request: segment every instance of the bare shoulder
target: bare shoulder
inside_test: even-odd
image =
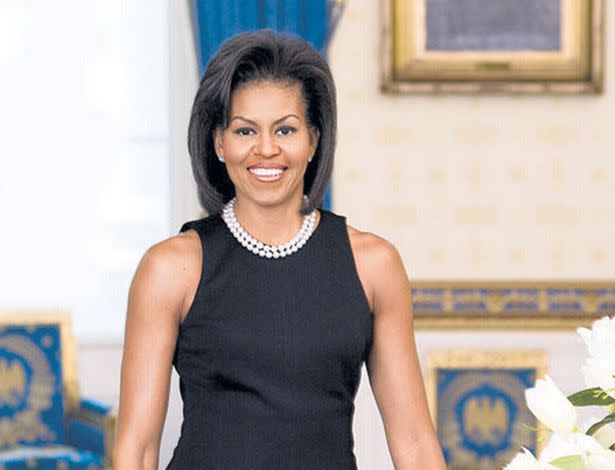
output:
[[[391,242],[384,238],[371,232],[359,230],[347,224],[347,230],[357,269],[360,278],[363,284],[372,312],[374,305],[374,298],[379,285],[392,277],[398,277],[405,274],[399,253],[397,249]]]
[[[369,268],[377,269],[376,265],[383,262],[392,261],[400,257],[398,250],[390,241],[380,236],[368,231],[361,231],[347,224],[348,235],[352,246],[353,252],[365,262],[371,264],[375,264]]]
[[[198,235],[194,229],[190,229],[180,234],[172,236],[153,245],[144,254],[142,262],[147,263],[150,267],[155,269],[165,276],[178,275],[188,270],[190,262],[196,256],[200,257],[200,240]]]
[[[151,297],[155,297],[170,307],[177,315],[177,319],[181,321],[187,297],[194,279],[199,280],[201,252],[200,238],[194,229],[190,229],[180,234],[175,235],[156,243],[147,249],[142,258],[136,271],[131,290],[146,290]]]

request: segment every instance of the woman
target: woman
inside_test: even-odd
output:
[[[407,276],[396,248],[383,238],[347,225],[345,217],[320,208],[332,172],[336,127],[335,89],[328,65],[304,40],[267,31],[240,34],[227,41],[209,64],[194,101],[189,129],[189,148],[200,201],[209,216],[184,223],[179,234],[150,247],[140,262],[130,288],[122,366],[117,438],[114,450],[114,470],[155,469],[158,465],[160,440],[166,413],[172,365],[178,370],[185,413],[181,434],[168,469],[356,470],[352,421],[362,362],[366,362],[370,383],[382,417],[391,456],[396,469],[445,469],[429,415],[413,336]]]

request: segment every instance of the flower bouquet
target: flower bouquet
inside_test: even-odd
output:
[[[605,317],[593,322],[592,329],[580,328],[576,330],[587,347],[589,355],[582,369],[586,384],[589,388],[566,397],[548,375],[543,379],[538,379],[534,387],[526,390],[525,395],[528,408],[542,424],[552,431],[551,437],[538,460],[525,447],[503,470],[615,470],[615,380],[615,318]],[[583,430],[579,429],[576,407],[586,407],[597,406],[606,411],[606,416],[592,419]]]

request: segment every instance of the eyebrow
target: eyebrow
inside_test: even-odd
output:
[[[229,122],[229,123],[237,119],[245,121],[253,125],[257,126],[256,122],[242,116],[234,116]],[[284,116],[274,121],[274,124],[281,122],[290,117],[293,117],[299,120],[300,120],[299,116],[296,115],[291,113]]]

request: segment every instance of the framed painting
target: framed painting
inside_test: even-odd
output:
[[[544,441],[538,434],[538,422],[526,406],[524,394],[526,388],[534,386],[536,378],[544,377],[547,365],[546,352],[538,350],[498,351],[429,351],[427,355],[427,374],[426,383],[431,414],[449,470],[488,470],[504,467],[524,446],[535,454],[541,452]]]
[[[384,0],[382,4],[382,29],[381,33],[382,63],[381,87],[383,91],[401,93],[468,92],[555,93],[597,93],[603,90],[604,0],[496,0]]]
[[[615,315],[615,281],[512,281],[413,281],[409,282],[413,306],[414,325],[418,329],[550,329],[574,329],[580,326],[590,327],[593,321],[607,315]]]

